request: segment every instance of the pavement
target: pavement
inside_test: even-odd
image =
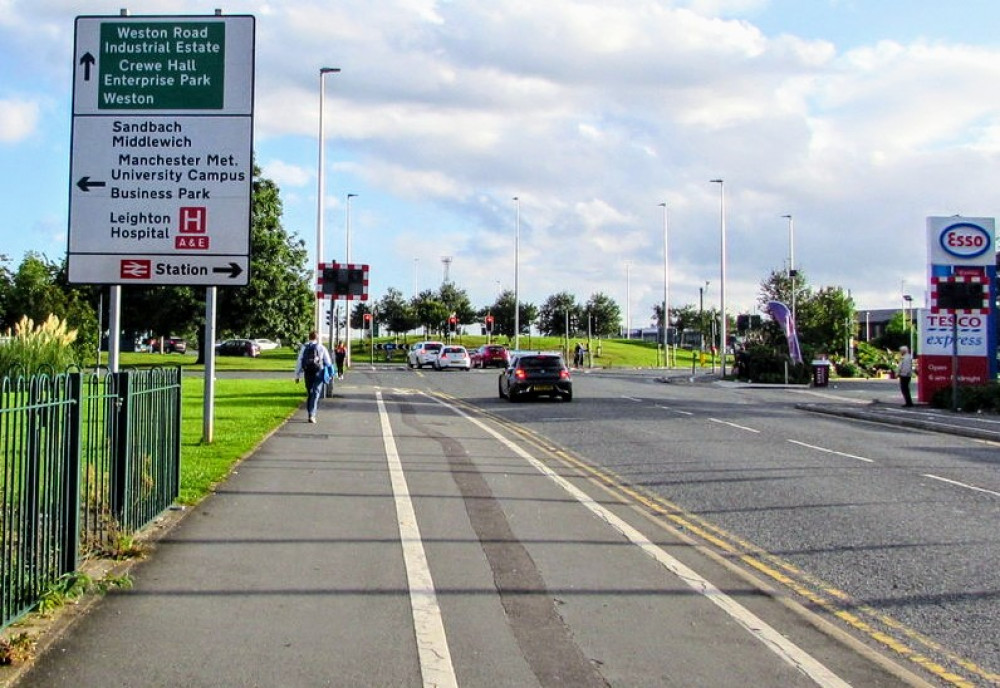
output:
[[[161,532],[149,557],[131,569],[134,589],[111,593],[49,635],[39,659],[28,669],[0,676],[0,684],[20,688],[206,686],[716,686],[746,684],[794,686],[926,686],[920,679],[841,634],[782,596],[763,592],[759,583],[626,503],[559,459],[557,452],[425,394],[379,387],[378,374],[355,373],[320,404],[318,424],[307,424],[303,409],[260,446],[214,494]],[[831,389],[831,398],[798,405],[809,411],[939,431],[992,432],[991,420],[861,401]]]

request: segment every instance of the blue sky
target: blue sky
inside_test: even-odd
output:
[[[451,256],[450,277],[482,306],[513,284],[514,196],[521,198],[521,298],[538,303],[557,291],[571,290],[582,302],[598,290],[629,306],[634,326],[644,325],[663,291],[662,201],[668,204],[671,304],[698,303],[698,289],[709,283],[707,303],[717,303],[719,282],[719,194],[709,179],[726,179],[728,253],[727,300],[733,310],[753,310],[759,282],[788,259],[786,213],[795,217],[795,260],[813,285],[849,288],[861,308],[895,307],[904,292],[922,295],[926,260],[924,218],[929,215],[997,216],[1000,139],[1000,40],[1000,5],[986,1],[872,0],[547,0],[366,0],[274,2],[239,0],[223,5],[227,13],[257,16],[255,148],[258,161],[281,188],[287,229],[316,246],[318,67],[337,66],[344,71],[327,79],[326,259],[344,257],[346,193],[359,194],[352,202],[352,258],[372,265],[373,292],[437,288],[443,277],[442,257]],[[121,1],[0,0],[0,252],[17,261],[29,249],[60,260],[66,249],[73,30],[77,14],[118,14]],[[150,0],[129,7],[132,14],[211,14],[215,4]]]

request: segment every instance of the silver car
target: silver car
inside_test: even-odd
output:
[[[407,358],[408,367],[413,368],[421,368],[425,365],[433,365],[441,349],[445,346],[443,342],[437,341],[416,342],[410,349]]]

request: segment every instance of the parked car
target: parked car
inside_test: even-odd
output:
[[[257,357],[260,355],[260,348],[254,341],[247,339],[232,339],[223,341],[216,345],[216,354],[220,356],[234,356]]]
[[[441,349],[444,347],[444,343],[437,341],[416,342],[410,349],[408,354],[407,361],[408,367],[413,368],[421,368],[425,365],[432,365]]]
[[[163,339],[163,344],[162,353],[186,353],[187,347],[187,341],[181,338],[167,337]],[[151,353],[158,353],[161,351],[160,342],[156,337],[148,340],[147,344]]]
[[[522,353],[514,357],[506,369],[499,374],[498,391],[500,398],[508,398],[512,403],[528,396],[542,396],[559,397],[567,401],[572,401],[573,393],[570,371],[559,353]]]
[[[447,368],[457,368],[468,371],[471,367],[470,357],[467,350],[463,346],[447,345],[442,347],[438,355],[433,364],[435,369],[440,370]]]
[[[471,362],[473,367],[483,368],[494,367],[506,368],[508,366],[510,359],[509,353],[505,347],[501,345],[484,345],[470,353]]]
[[[277,349],[281,346],[280,341],[276,341],[264,338],[257,338],[251,340],[258,346],[261,351]]]

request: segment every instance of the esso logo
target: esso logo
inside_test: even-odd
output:
[[[943,250],[949,254],[958,258],[974,258],[984,254],[991,249],[992,239],[989,233],[983,228],[977,225],[969,223],[958,223],[945,227],[940,236],[940,243]]]

